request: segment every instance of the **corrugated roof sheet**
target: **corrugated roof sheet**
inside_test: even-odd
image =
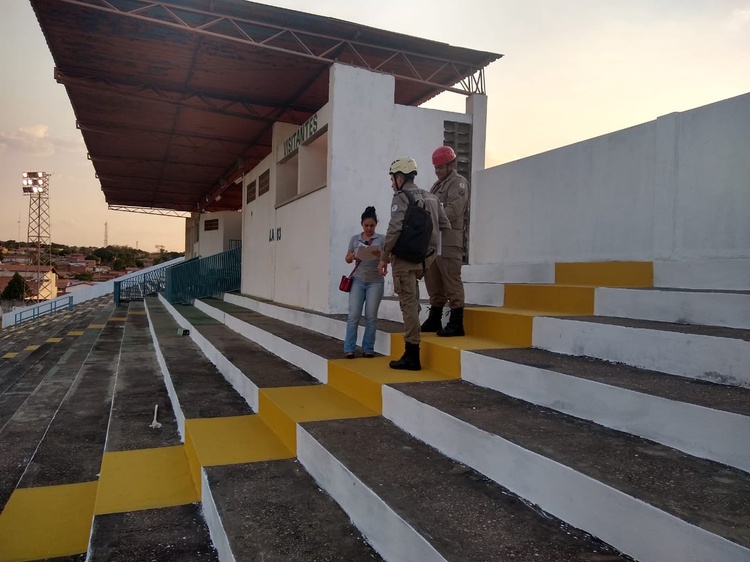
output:
[[[241,187],[232,182],[240,172],[251,169],[271,151],[271,126],[276,120],[300,124],[327,102],[329,68],[337,61],[396,75],[396,103],[415,106],[464,81],[464,89],[484,86],[473,82],[484,67],[502,55],[455,47],[330,18],[239,0],[175,0],[168,2],[141,0],[31,0],[54,60],[56,80],[64,84],[107,202],[112,205],[185,211],[241,209]]]

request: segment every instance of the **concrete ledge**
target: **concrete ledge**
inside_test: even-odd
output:
[[[228,293],[224,293],[224,301],[284,322],[308,329],[312,331],[344,341],[346,332],[346,321],[302,310],[293,309],[257,300],[247,296]],[[375,346],[375,351],[383,355],[390,355],[390,334],[377,330]],[[358,332],[358,342],[364,333],[364,327],[360,326]],[[384,306],[388,301],[384,300],[381,304],[381,312]],[[380,318],[385,318],[382,314],[378,314]]]
[[[562,520],[588,532],[638,560],[696,562],[715,560],[738,562],[749,559],[750,550],[679,519],[563,465],[518,446],[498,436],[486,432],[410,397],[386,385],[383,389],[383,415],[401,428],[450,457],[471,467]]]
[[[669,322],[707,325],[746,329],[750,328],[750,294],[733,293],[648,290],[605,288],[596,288],[595,315]]]
[[[235,562],[236,560],[231,548],[227,534],[215,503],[205,470],[201,467],[200,471],[201,477],[201,496],[202,510],[213,544],[216,549],[218,556],[219,562]]]
[[[744,258],[737,259],[714,259],[698,260],[654,261],[654,287],[667,287],[697,289],[732,290],[750,290],[750,259]]]
[[[168,368],[163,354],[149,314],[148,317],[149,325],[149,329],[152,339],[158,363],[160,367],[171,403],[176,420],[181,441],[185,442],[185,416],[183,412]],[[147,303],[144,299],[144,306],[147,312],[149,312]]]
[[[462,380],[517,398],[622,431],[643,437],[696,456],[713,460],[750,472],[750,417],[672,400],[548,370],[463,351],[462,356]]]
[[[744,340],[622,326],[550,317],[536,317],[533,326],[533,346],[555,352],[566,354],[592,357],[676,375],[725,384],[750,387],[750,342]]]
[[[300,462],[326,493],[330,495],[342,508],[376,551],[386,560],[422,560],[441,561],[445,560],[421,535],[397,514],[373,491],[366,486],[351,472],[314,439],[307,431],[297,424],[297,455]]]
[[[258,412],[258,387],[243,373],[235,366],[207,339],[160,294],[159,297],[160,301],[180,326],[190,330],[190,337],[200,349],[209,361],[214,364],[224,377],[255,412]]]
[[[493,283],[497,284],[518,283],[555,283],[555,264],[551,262],[542,262],[540,263],[512,263],[467,265],[462,268],[462,280],[466,283]]]

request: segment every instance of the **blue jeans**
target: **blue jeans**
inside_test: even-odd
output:
[[[363,303],[365,312],[365,330],[362,342],[362,353],[373,352],[376,335],[378,309],[384,293],[384,282],[364,282],[354,277],[349,296],[349,307],[344,348],[345,353],[355,352],[359,321],[362,313]]]

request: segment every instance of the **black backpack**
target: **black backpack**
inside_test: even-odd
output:
[[[429,254],[428,250],[433,228],[433,223],[430,213],[423,206],[419,206],[410,192],[406,190],[402,191],[410,201],[406,210],[400,235],[392,251],[394,255],[406,261],[414,263],[422,263]]]

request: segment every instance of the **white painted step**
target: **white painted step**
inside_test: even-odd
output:
[[[734,330],[727,328],[687,327],[644,321],[632,321],[625,319],[536,317],[533,326],[533,347],[569,355],[587,356],[646,369],[719,383],[746,387],[750,388],[750,333],[743,330]],[[714,333],[735,334],[730,336],[708,335]],[[693,330],[693,332],[677,331],[677,329]]]
[[[743,329],[750,329],[750,292],[667,290],[653,290],[608,288],[597,288],[595,294],[595,315],[649,320],[667,322],[729,327]]]
[[[748,538],[744,530],[731,529],[730,518],[734,521],[742,517],[740,505],[748,495],[750,480],[747,474],[676,453],[671,454],[655,445],[621,449],[623,460],[613,457],[617,468],[606,483],[588,474],[599,464],[596,458],[586,457],[587,469],[577,469],[566,460],[555,460],[547,448],[542,454],[506,438],[499,432],[482,429],[470,421],[476,411],[495,412],[503,408],[503,404],[481,404],[465,397],[466,382],[443,382],[449,402],[455,404],[448,412],[424,399],[425,387],[419,388],[415,385],[387,386],[383,388],[383,415],[405,431],[452,458],[480,472],[549,513],[573,526],[584,530],[642,562],[678,561],[683,562],[737,562],[750,560],[749,545],[739,543],[708,530],[717,520],[727,524],[728,535],[738,534],[744,539]],[[732,499],[732,508],[712,505],[719,513],[707,513],[702,527],[690,521],[690,516],[677,516],[678,509],[666,507],[671,503],[670,486],[659,487],[653,480],[645,479],[645,488],[625,476],[630,459],[639,463],[633,475],[655,463],[669,475],[671,465],[683,466],[680,478],[687,477],[687,481],[718,488],[722,498],[731,492],[742,496]],[[582,437],[594,430],[581,427],[579,433],[565,434],[554,444],[557,454],[576,445]],[[642,499],[655,492],[658,496],[661,508]],[[529,427],[525,443],[534,441],[537,430]],[[475,388],[471,393],[484,393],[482,400],[493,391]],[[693,510],[693,514],[703,519],[702,506]],[[594,440],[604,445],[606,437],[596,436]],[[608,450],[618,450],[617,440]],[[688,469],[695,462],[695,471]]]
[[[654,261],[654,286],[659,287],[716,290],[733,290],[746,291],[750,290],[750,259],[745,258],[725,259],[682,260],[676,261]]]
[[[463,380],[516,398],[651,440],[699,457],[713,460],[750,472],[750,389],[695,382],[691,379],[642,370],[592,359],[562,356],[539,350],[516,349],[481,352],[462,351],[461,363]],[[596,372],[588,375],[578,374],[575,370]]]

